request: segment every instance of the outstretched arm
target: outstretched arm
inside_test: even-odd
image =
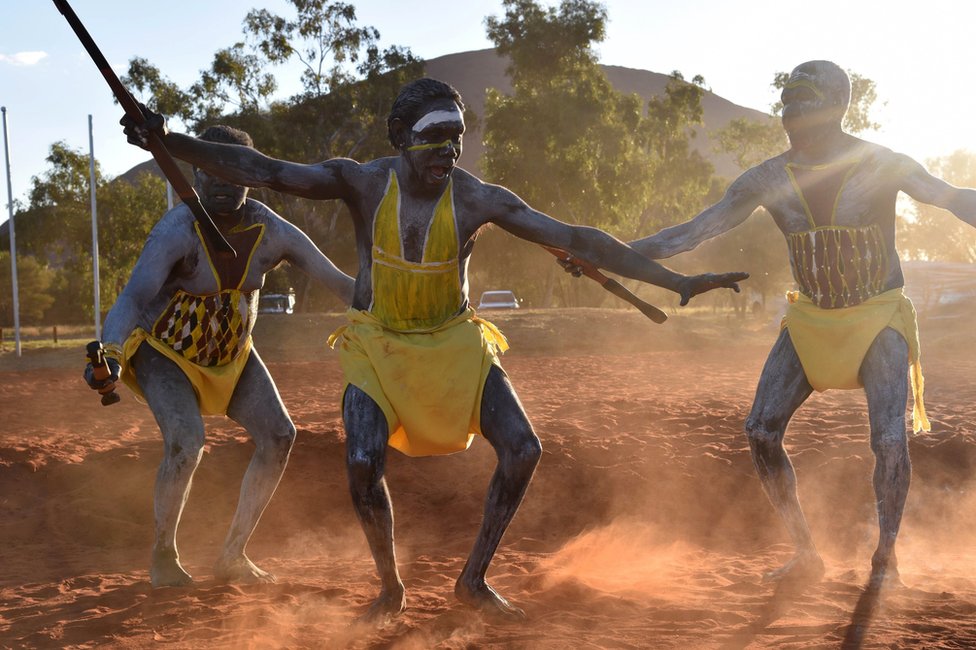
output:
[[[690,220],[678,225],[666,228],[651,236],[628,243],[633,248],[650,259],[661,259],[694,249],[703,242],[730,230],[744,222],[760,204],[760,198],[753,176],[758,173],[755,168],[746,172],[730,185],[722,199]]]
[[[531,208],[515,195],[504,188],[486,185],[485,205],[489,206],[490,220],[518,237],[538,244],[562,249],[596,266],[624,276],[666,288],[680,294],[684,305],[693,296],[715,288],[724,287],[738,290],[737,282],[748,277],[745,273],[693,276],[685,276],[645,257],[616,238],[596,228],[566,224]]]
[[[129,142],[143,148],[148,148],[148,134],[150,130],[159,134],[164,144],[172,155],[212,174],[236,184],[251,187],[266,187],[277,191],[312,199],[328,199],[343,198],[345,185],[342,181],[343,167],[358,164],[351,160],[337,159],[314,164],[303,164],[272,158],[253,148],[241,145],[203,141],[187,135],[167,131],[164,117],[143,107],[146,121],[143,125],[137,125],[126,117],[121,120]]]
[[[901,156],[901,163],[905,172],[904,178],[900,189],[916,200],[928,204],[951,211],[955,216],[972,226],[976,227],[976,189],[956,187],[928,173],[920,164],[906,156]]]
[[[322,252],[308,236],[298,228],[289,222],[281,220],[283,235],[288,244],[283,258],[296,266],[309,276],[325,285],[347,305],[351,305],[354,297],[355,280],[335,266],[333,262],[326,256]]]

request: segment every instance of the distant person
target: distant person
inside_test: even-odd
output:
[[[210,143],[165,131],[159,115],[149,114],[149,123],[162,132],[163,141],[174,155],[235,183],[269,188],[314,199],[341,199],[348,207],[354,221],[360,265],[348,327],[337,337],[347,385],[343,401],[349,483],[355,507],[380,574],[383,589],[366,616],[384,618],[403,611],[406,594],[396,566],[392,508],[384,476],[387,445],[413,456],[450,453],[466,449],[475,433],[481,433],[494,448],[499,462],[488,489],[483,521],[473,549],[454,589],[461,602],[505,617],[520,618],[525,614],[486,584],[486,572],[503,535],[515,515],[541,455],[541,445],[496,355],[508,345],[495,327],[476,316],[468,298],[468,264],[477,234],[490,222],[526,240],[559,248],[614,272],[681,293],[683,305],[694,295],[719,287],[735,288],[745,273],[685,277],[643,257],[609,235],[594,228],[567,225],[535,210],[504,187],[487,184],[455,165],[461,153],[464,107],[459,93],[445,82],[422,78],[403,86],[388,117],[388,136],[398,155],[363,163],[343,158],[306,165],[273,159],[250,148]],[[132,142],[145,145],[146,129],[128,124],[126,131]]]
[[[903,278],[895,243],[895,205],[898,192],[951,211],[970,225],[976,225],[976,190],[956,188],[931,175],[913,159],[844,133],[841,124],[850,102],[851,86],[846,72],[829,61],[811,61],[794,68],[782,92],[782,123],[789,137],[790,149],[746,171],[731,184],[721,201],[684,223],[630,244],[652,260],[686,251],[741,224],[760,206],[765,206],[786,238],[791,268],[800,291],[791,295],[784,325],[761,374],[753,407],[745,425],[755,466],[768,497],[784,521],[796,547],[796,557],[769,577],[819,579],[825,570],[797,498],[795,472],[782,442],[791,416],[814,390],[864,388],[867,397],[872,449],[876,457],[874,479],[880,530],[879,542],[873,556],[870,584],[878,587],[886,580],[899,580],[894,547],[910,482],[910,467],[905,418],[910,373],[914,399],[914,430],[930,428],[924,412],[918,338],[914,308],[903,292]]]
[[[256,446],[242,483],[239,504],[214,572],[217,578],[230,581],[273,582],[275,577],[251,563],[244,549],[283,473],[297,432],[274,384],[250,336],[257,313],[259,291],[268,272],[286,260],[327,286],[348,305],[352,301],[354,280],[335,267],[305,234],[261,203],[247,197],[248,188],[231,184],[196,168],[194,184],[205,208],[237,253],[237,258],[216,254],[184,203],[167,212],[152,230],[128,282],[106,319],[103,338],[114,380],[120,378],[148,403],[163,435],[164,451],[155,486],[155,535],[150,572],[153,587],[191,584],[192,578],[181,565],[176,543],[177,529],[205,443],[203,415],[226,415],[244,427]],[[249,134],[226,126],[213,126],[201,135],[202,140],[252,148]],[[84,377],[93,388],[100,388],[89,363]]]

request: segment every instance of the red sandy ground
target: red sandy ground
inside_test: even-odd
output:
[[[626,311],[512,313],[496,319],[514,345],[503,361],[546,448],[542,463],[488,575],[491,583],[527,611],[525,624],[498,623],[460,607],[452,587],[472,543],[495,457],[481,439],[466,454],[412,460],[391,451],[387,475],[396,510],[399,562],[408,591],[408,611],[379,629],[355,621],[377,592],[378,582],[346,489],[339,404],[341,379],[335,355],[319,345],[336,318],[295,316],[267,319],[255,335],[300,432],[285,476],[248,549],[253,560],[279,577],[273,585],[226,585],[214,581],[211,571],[236,502],[239,483],[252,449],[243,432],[224,418],[208,419],[208,445],[179,531],[184,564],[199,582],[190,588],[149,588],[147,566],[152,534],[152,486],[162,447],[151,413],[123,389],[123,403],[104,409],[81,381],[82,353],[61,351],[0,358],[0,647],[352,648],[821,648],[976,648],[976,600],[973,466],[976,461],[976,356],[966,323],[922,321],[923,357],[933,432],[910,440],[915,473],[898,547],[904,587],[873,597],[863,589],[877,533],[864,398],[859,390],[815,395],[795,418],[787,439],[799,476],[801,499],[828,567],[824,581],[800,590],[762,583],[761,574],[787,560],[792,548],[754,473],[742,427],[776,324],[676,317],[660,328]]]

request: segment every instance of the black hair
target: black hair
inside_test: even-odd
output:
[[[214,125],[207,128],[199,137],[202,140],[210,142],[241,145],[253,148],[254,144],[250,135],[245,131],[225,125]]]
[[[463,113],[465,107],[460,94],[453,86],[444,82],[430,78],[422,78],[405,84],[401,89],[391,108],[387,122],[389,139],[394,148],[398,149],[402,143],[395,142],[391,126],[394,120],[399,119],[410,128],[423,116],[421,112],[428,102],[438,99],[452,99]]]

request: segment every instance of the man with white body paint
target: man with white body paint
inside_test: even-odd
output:
[[[362,164],[345,158],[307,165],[272,159],[250,149],[202,142],[186,136],[166,132],[158,115],[147,116],[174,155],[235,183],[269,188],[313,199],[341,199],[349,207],[355,226],[360,265],[349,324],[333,336],[347,380],[343,404],[349,483],[353,501],[379,572],[383,589],[367,614],[371,618],[396,615],[405,608],[405,591],[396,566],[392,508],[383,473],[388,445],[413,456],[451,453],[465,449],[479,432],[495,449],[499,461],[488,490],[483,520],[472,551],[455,585],[455,595],[465,604],[502,617],[521,619],[524,613],[490,588],[485,576],[498,544],[517,510],[541,456],[541,445],[496,355],[508,346],[498,329],[476,316],[468,301],[467,267],[478,232],[491,222],[523,239],[565,250],[602,268],[679,292],[684,305],[692,296],[717,287],[734,288],[747,274],[681,276],[640,255],[606,233],[593,228],[567,225],[535,210],[506,188],[487,184],[456,166],[464,130],[463,104],[457,91],[443,82],[425,78],[405,85],[396,99],[388,119],[388,138],[400,154]],[[130,141],[143,145],[145,130],[127,125]]]
[[[296,435],[295,428],[268,371],[252,343],[251,332],[257,315],[258,297],[267,273],[286,260],[327,286],[349,305],[354,291],[353,279],[335,267],[303,232],[258,201],[248,198],[248,188],[230,184],[197,168],[194,185],[207,212],[239,254],[234,258],[215,252],[184,203],[167,212],[153,228],[127,284],[105,320],[103,338],[113,381],[120,378],[148,403],[163,436],[164,450],[154,489],[155,538],[150,569],[151,584],[155,587],[189,585],[193,579],[182,566],[177,548],[177,530],[195,472],[203,456],[205,439],[204,415],[226,415],[245,428],[256,446],[241,486],[239,503],[214,573],[221,580],[240,582],[274,582],[274,576],[253,564],[244,553],[246,545],[283,474]],[[201,137],[206,141],[231,143],[248,149],[252,144],[249,134],[220,124],[207,129]],[[101,388],[89,363],[85,375],[92,388]]]
[[[976,226],[976,190],[954,187],[930,174],[911,158],[846,134],[841,126],[850,101],[851,87],[847,73],[829,61],[810,61],[794,68],[782,92],[782,123],[789,137],[790,149],[746,171],[732,183],[722,200],[686,222],[630,244],[653,260],[684,252],[743,223],[757,207],[764,205],[787,240],[791,266],[799,291],[792,295],[784,326],[763,368],[752,409],[745,423],[753,461],[768,497],[784,521],[797,550],[794,558],[767,577],[812,580],[823,576],[824,564],[816,549],[797,496],[795,472],[782,442],[793,414],[814,390],[863,388],[867,397],[871,446],[876,458],[874,477],[880,537],[873,557],[869,583],[873,588],[898,580],[895,544],[908,491],[911,472],[905,418],[909,378],[915,395],[914,422],[916,430],[929,428],[922,402],[922,380],[914,309],[902,290],[904,281],[895,244],[895,206],[898,192],[951,211],[963,221]]]

